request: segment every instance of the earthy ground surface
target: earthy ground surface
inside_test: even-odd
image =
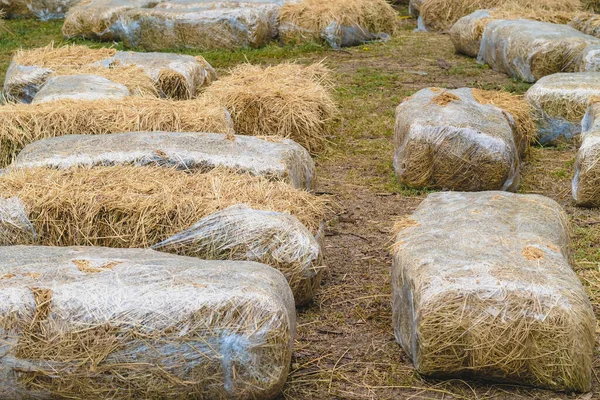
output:
[[[600,398],[600,357],[596,356],[594,392],[585,394],[555,393],[528,388],[469,381],[439,381],[421,378],[412,368],[410,361],[394,341],[391,320],[390,270],[391,260],[388,251],[392,237],[393,220],[412,212],[427,193],[406,189],[396,184],[392,168],[393,146],[391,142],[395,107],[406,97],[424,87],[433,86],[454,88],[466,86],[523,93],[529,87],[476,64],[475,60],[455,55],[448,36],[413,32],[414,21],[401,16],[401,31],[393,40],[335,52],[315,44],[292,48],[273,45],[263,49],[250,51],[201,53],[224,75],[231,66],[246,60],[266,64],[292,60],[303,63],[322,60],[335,72],[336,96],[340,106],[340,117],[332,124],[330,151],[318,157],[319,192],[334,199],[326,239],[326,256],[327,272],[315,304],[299,313],[299,326],[292,368],[283,396],[290,399],[585,399]],[[555,148],[533,148],[523,172],[522,192],[544,194],[558,201],[567,209],[573,226],[574,252],[577,271],[589,292],[600,318],[600,215],[597,211],[574,208],[569,194],[576,148],[575,144]],[[4,73],[14,48],[46,45],[51,41],[61,42],[60,22],[10,21],[6,25],[12,34],[5,35],[0,44],[0,74]]]

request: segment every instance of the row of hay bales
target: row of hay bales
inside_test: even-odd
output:
[[[123,41],[125,46],[150,51],[181,48],[208,49],[230,49],[262,46],[275,39],[285,43],[298,43],[310,41],[322,41],[334,48],[356,45],[367,41],[388,39],[396,30],[397,14],[386,0],[333,0],[324,2],[319,0],[248,0],[243,2],[231,0],[214,1],[204,0],[178,0],[159,2],[147,0],[91,0],[87,1],[59,0],[5,0],[0,6],[10,17],[33,16],[44,19],[65,17],[63,33],[66,38],[82,37],[90,39],[108,41]]]
[[[58,48],[50,47],[16,53],[3,86],[6,103],[0,106],[0,134],[3,170],[0,179],[0,318],[8,345],[0,363],[5,370],[0,390],[11,398],[51,397],[56,398],[276,398],[287,378],[295,333],[295,307],[309,304],[319,286],[323,269],[323,223],[328,200],[312,193],[317,175],[311,153],[324,150],[328,124],[335,112],[327,70],[322,64],[308,65],[284,64],[275,67],[239,66],[220,80],[205,59],[174,55],[125,53],[77,46]],[[122,86],[127,94],[117,98],[98,79]]]

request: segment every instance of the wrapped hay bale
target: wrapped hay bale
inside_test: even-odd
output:
[[[76,75],[74,76],[62,76],[50,78],[33,98],[32,103],[37,104],[62,100],[78,100],[82,101],[105,100],[122,100],[131,95],[128,88],[124,85],[113,82],[105,78],[94,75]]]
[[[221,134],[190,132],[132,132],[106,135],[72,135],[40,140],[26,146],[10,166],[16,168],[28,168],[41,167],[67,169],[76,166],[97,166],[134,165],[138,166],[155,165],[190,171],[205,171],[216,168],[226,168],[231,170],[288,182],[296,188],[310,190],[314,188],[316,171],[314,162],[307,151],[303,147],[288,139],[274,138],[264,139],[246,136],[234,136],[230,138]]]
[[[596,37],[600,37],[600,16],[596,14],[588,13],[580,13],[575,16],[569,24],[572,27],[588,35],[591,35]]]
[[[396,338],[421,374],[441,377],[474,378],[529,385],[556,390],[585,392],[591,389],[596,322],[592,307],[577,276],[571,268],[566,214],[556,202],[539,195],[520,195],[502,192],[460,193],[446,192],[430,194],[412,216],[398,223],[392,271],[393,317]]]
[[[503,18],[510,15],[514,18],[525,18],[558,23],[568,23],[574,14],[581,10],[580,0],[553,0],[533,1],[511,0],[423,0],[419,14],[419,25],[422,30],[447,31],[461,18],[478,10],[491,9],[498,13],[497,18]]]
[[[184,3],[181,8],[177,2],[159,3],[156,7],[133,9],[121,14],[114,25],[114,30],[126,47],[133,47],[152,51],[179,48],[187,48],[207,50],[214,49],[256,48],[264,45],[274,37],[273,32],[276,31],[273,15],[280,6],[273,3],[224,3],[218,2],[205,4],[201,2],[191,4],[193,8]]]
[[[145,398],[202,398],[271,399],[279,394],[287,378],[295,333],[295,313],[292,296],[284,278],[276,270],[258,263],[226,261],[206,261],[145,250],[74,247],[69,248],[13,246],[0,248],[0,319],[5,340],[0,364],[3,374],[0,390],[4,397],[12,399],[53,398],[103,399],[114,398],[130,400]]]
[[[578,66],[578,71],[583,72],[600,72],[600,45],[592,45],[586,47],[575,61]]]
[[[450,30],[450,37],[457,52],[472,57],[476,57],[479,53],[483,31],[488,22],[493,18],[489,10],[478,10],[473,13],[461,18],[454,24]]]
[[[582,33],[568,26],[527,20],[492,20],[487,25],[484,31],[478,60],[488,64],[495,70],[523,80],[527,82],[534,82],[547,75],[562,72],[576,72],[579,67],[577,59],[587,46],[594,45],[600,45],[600,39]]]
[[[572,194],[575,201],[578,206],[591,207],[600,207],[600,121],[598,117],[600,114],[600,105],[595,98],[587,111],[582,123],[583,132],[582,137],[582,142],[577,155],[575,163],[575,174],[572,183]]]
[[[259,260],[282,270],[294,285],[293,290],[299,305],[309,301],[312,295],[308,288],[317,288],[321,266],[320,246],[315,246],[314,234],[318,233],[323,220],[326,200],[294,188],[283,182],[216,169],[203,173],[193,173],[155,166],[114,166],[116,167],[75,168],[60,170],[39,168],[9,169],[0,178],[0,198],[16,197],[22,201],[38,236],[37,244],[56,246],[86,245],[122,248],[150,247],[191,229],[201,229],[206,236],[181,246],[172,246],[168,249],[182,255],[191,255],[203,258],[222,258],[227,254],[233,258]],[[228,212],[212,215],[237,204],[245,204],[253,210],[241,210],[233,216]],[[237,231],[235,238],[223,233],[234,226]],[[271,212],[268,218],[259,211]],[[263,254],[249,251],[263,249]]]
[[[201,57],[175,54],[153,53],[118,52],[113,49],[92,49],[85,46],[74,46],[56,47],[52,44],[45,47],[18,51],[13,57],[5,78],[3,92],[7,101],[29,103],[41,87],[50,77],[89,74],[98,75],[126,86],[135,95],[181,99],[188,99],[195,96],[216,77],[214,69]]]
[[[592,98],[600,96],[600,75],[591,71],[582,73],[562,73],[550,75],[541,79],[527,91],[525,98],[532,108],[538,127],[538,141],[542,144],[554,143],[558,140],[568,140],[581,133],[581,122],[592,99]]]
[[[0,3],[0,11],[8,18],[36,18],[45,21],[63,18],[68,9],[78,3],[78,0],[2,0]]]
[[[82,101],[64,100],[38,104],[11,104],[0,106],[0,166],[6,166],[23,147],[35,141],[45,138],[85,133],[90,134],[105,134],[140,131],[171,131],[228,133],[231,129],[226,111],[222,107],[201,99],[180,101],[135,97],[131,97],[123,100],[98,101]]]
[[[257,261],[274,267],[284,274],[293,292],[296,305],[305,305],[312,300],[321,280],[322,270],[322,257],[320,244],[307,228],[293,216],[285,213],[253,209],[245,205],[235,205],[207,216],[188,229],[151,247],[156,250],[208,259],[237,260]]]
[[[519,150],[516,143],[523,143],[512,117],[495,106],[478,102],[468,88],[446,91],[435,88],[421,90],[406,100],[397,107],[394,141],[395,151],[394,166],[398,180],[405,185],[419,188],[428,187],[455,190],[476,191],[500,189],[505,190],[516,190],[519,184],[520,168]]]
[[[329,72],[321,63],[305,66],[290,64],[282,64],[265,68],[248,64],[236,67],[229,76],[223,77],[207,88],[205,95],[209,101],[223,105],[231,113],[236,133],[257,136],[266,135],[290,138],[305,147],[312,153],[320,151],[325,147],[328,125],[337,112],[336,105],[330,93]]]
[[[374,40],[385,40],[397,30],[397,14],[388,2],[384,0],[333,0],[324,2],[320,0],[304,0],[297,3],[288,3],[281,7],[279,14],[279,35],[281,40],[286,43],[301,42],[324,39],[333,49],[357,45]]]
[[[14,197],[5,199],[0,197],[0,246],[7,246],[19,244],[33,244],[37,236],[34,228],[32,224],[29,220],[23,203],[17,198]]]

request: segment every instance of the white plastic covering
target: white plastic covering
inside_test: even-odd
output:
[[[417,18],[419,17],[420,9],[420,8],[425,0],[410,0],[409,3],[409,13],[412,17]]]
[[[206,86],[216,79],[216,73],[212,66],[201,57],[194,57],[187,55],[167,53],[144,53],[119,51],[112,57],[94,63],[90,66],[100,66],[108,68],[136,66],[142,69],[154,82],[161,97],[183,99],[194,98]],[[10,102],[30,103],[35,95],[55,71],[50,67],[44,67],[32,65],[21,65],[13,59],[10,64],[5,77],[3,88],[3,96]],[[185,86],[184,90],[180,89],[175,93],[165,93],[162,78],[164,72],[171,74],[176,74],[181,84]],[[58,59],[56,67],[66,67]]]
[[[463,17],[454,24],[450,30],[450,37],[457,52],[472,57],[477,57],[480,50],[482,33],[481,24],[482,20],[493,18],[488,10],[478,10],[470,14]]]
[[[208,259],[225,259],[255,261],[274,266],[283,273],[291,287],[297,305],[304,305],[312,300],[321,280],[321,274],[323,270],[321,248],[318,242],[308,229],[293,216],[288,214],[270,211],[255,210],[246,205],[236,205],[210,215],[202,219],[192,227],[152,247],[157,250]]]
[[[101,100],[121,100],[131,95],[129,89],[122,84],[117,83],[96,75],[74,75],[72,76],[59,76],[48,79],[38,92],[34,97],[32,103],[35,104],[61,100],[80,100],[84,101]]]
[[[405,185],[413,187],[427,187],[456,190],[474,191],[500,189],[505,190],[517,190],[520,178],[520,167],[519,152],[515,143],[516,131],[513,118],[495,106],[479,104],[473,97],[469,88],[448,91],[424,89],[407,99],[397,107],[394,141],[395,149],[394,166],[398,180]],[[457,99],[442,105],[435,103],[436,98],[444,95],[455,96]]]
[[[331,48],[339,49],[346,47],[356,46],[371,41],[386,41],[390,39],[390,35],[383,32],[371,32],[364,27],[357,25],[341,25],[334,21],[328,25],[318,34]],[[298,26],[286,21],[281,21],[279,27],[279,31],[282,35],[294,38],[298,37],[303,38],[312,38],[315,36],[314,32]]]
[[[538,125],[538,139],[541,144],[546,144],[554,142],[559,139],[570,139],[581,133],[581,122],[592,98],[600,96],[600,74],[592,72],[584,73],[562,73],[550,75],[541,79],[529,89],[525,96],[526,100],[532,108],[534,117]]]
[[[569,391],[590,391],[596,323],[590,302],[569,261],[569,239],[566,214],[556,202],[539,195],[520,195],[502,192],[459,193],[446,192],[430,194],[412,216],[401,224],[395,247],[392,274],[393,304],[393,321],[396,338],[411,358],[418,371],[424,375],[460,377],[467,376]]]
[[[205,170],[222,167],[275,179],[287,181],[296,188],[310,190],[314,188],[316,170],[314,162],[305,148],[290,139],[275,139],[269,140],[248,136],[235,136],[232,140],[221,134],[192,132],[133,132],[107,135],[70,135],[40,140],[28,145],[21,151],[11,167],[18,168],[44,167],[59,168],[68,168],[76,166],[108,166],[124,164],[141,165],[161,165],[189,170]]]
[[[587,46],[600,45],[600,39],[582,33],[568,26],[543,22],[519,19],[520,20],[493,20],[488,23],[483,34],[478,61],[488,64],[495,70],[523,80],[527,82],[534,82],[546,75],[561,72],[574,72],[579,70],[578,59]]]
[[[36,18],[45,21],[63,18],[68,9],[77,3],[80,0],[0,0],[0,11],[3,11],[8,18]]]
[[[27,215],[24,205],[20,199],[14,197],[6,199],[0,198],[0,246],[5,246],[19,244],[32,244],[36,238],[36,233],[34,228]]]
[[[0,316],[3,344],[0,359],[0,397],[7,399],[77,398],[81,399],[202,398],[271,399],[279,393],[287,377],[295,332],[295,313],[292,295],[284,278],[278,271],[258,263],[226,261],[205,261],[146,250],[69,247],[0,247]]]
[[[582,123],[583,134],[582,135],[582,142],[578,152],[575,164],[575,174],[572,183],[572,194],[575,201],[579,206],[597,207],[600,206],[600,110],[600,104],[594,103],[588,109]]]
[[[578,71],[583,72],[600,72],[600,45],[592,45],[585,48],[580,54],[576,61],[578,65]]]

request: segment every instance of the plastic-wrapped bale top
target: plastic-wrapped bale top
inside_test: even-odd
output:
[[[472,57],[476,57],[479,53],[483,31],[487,22],[493,17],[488,10],[478,10],[473,13],[461,18],[454,24],[450,30],[450,37],[457,52]]]
[[[190,228],[152,247],[157,250],[208,259],[241,260],[262,262],[277,268],[284,274],[292,290],[296,305],[305,305],[311,301],[320,284],[323,269],[321,247],[319,242],[298,219],[288,214],[262,210],[255,210],[245,205],[235,205],[207,216]]]
[[[0,248],[0,317],[4,342],[0,365],[3,378],[0,384],[1,397],[11,399],[56,398],[180,399],[203,398],[269,399],[278,395],[287,377],[295,332],[295,313],[292,295],[283,276],[276,270],[259,263],[227,261],[205,261],[146,250],[79,247],[70,248],[10,246]]]
[[[562,73],[550,75],[542,78],[526,92],[525,98],[532,108],[534,117],[538,124],[538,139],[540,143],[545,144],[552,143],[559,139],[569,139],[581,133],[581,122],[593,97],[600,97],[600,74],[592,72],[582,73]]]
[[[578,65],[578,71],[583,72],[600,72],[600,45],[592,45],[586,47],[579,56],[576,61]]]
[[[572,27],[586,34],[591,35],[596,37],[600,37],[600,16],[596,14],[588,13],[582,13],[576,15],[569,24]]]
[[[481,104],[477,102],[468,88],[444,91],[436,88],[420,90],[397,107],[394,141],[395,149],[394,166],[399,182],[411,187],[428,187],[455,190],[476,191],[500,189],[505,190],[517,190],[520,178],[520,164],[519,153],[516,143],[521,143],[521,138],[515,138],[518,134],[511,116],[494,106]]]
[[[194,97],[217,77],[214,69],[201,56],[195,57],[178,54],[123,52],[110,49],[91,49],[84,46],[74,46],[60,47],[46,46],[48,47],[21,51],[14,56],[5,76],[3,94],[6,99],[12,102],[30,103],[35,95],[49,78],[54,76],[88,74],[101,75],[106,78],[126,85],[133,94],[151,95],[177,99],[188,99]]]
[[[21,244],[33,244],[37,238],[35,230],[27,215],[24,204],[17,198],[13,197],[5,199],[0,198],[0,246],[7,246]]]
[[[430,194],[411,217],[397,224],[399,231],[396,240],[392,273],[394,330],[397,340],[409,355],[420,373],[431,376],[474,377],[559,390],[586,392],[591,388],[593,354],[596,324],[593,310],[582,286],[570,265],[569,240],[566,215],[557,203],[543,196],[492,192],[470,193],[447,192]]]
[[[595,207],[600,206],[600,118],[600,103],[594,103],[589,108],[582,123],[583,132],[582,135],[582,142],[578,152],[575,164],[575,175],[572,184],[572,195],[578,206],[584,206]]]
[[[37,18],[44,21],[63,18],[68,9],[78,3],[79,0],[2,0],[0,3],[0,11],[5,13],[6,17],[11,18]]]
[[[488,23],[483,34],[478,60],[488,64],[495,70],[523,80],[527,82],[534,82],[547,75],[562,72],[575,72],[579,70],[578,59],[586,47],[592,45],[600,45],[600,39],[582,33],[569,26],[528,20],[493,20]]]
[[[204,171],[220,167],[273,179],[286,181],[296,188],[310,190],[314,188],[316,170],[314,162],[306,149],[289,139],[273,138],[269,140],[247,136],[228,137],[222,134],[191,132],[133,132],[107,135],[71,135],[41,140],[28,145],[21,151],[10,167],[19,168],[44,167],[65,169],[77,166],[150,165],[157,165],[192,171]]]
[[[12,204],[11,213],[16,215],[25,210],[36,234],[36,244],[54,246],[88,245],[127,248],[159,246],[161,250],[207,259],[231,259],[259,261],[279,269],[289,279],[298,306],[309,302],[319,284],[322,261],[320,238],[324,216],[325,200],[304,191],[295,189],[286,183],[220,170],[212,170],[205,173],[192,173],[159,167],[115,166],[117,167],[73,168],[62,170],[36,168],[18,169],[10,168],[0,178],[0,198],[16,198],[22,203]],[[13,231],[22,232],[23,237],[30,237],[30,229],[12,227]]]
[[[51,78],[46,82],[40,90],[34,97],[32,103],[36,104],[60,100],[78,100],[82,101],[101,100],[122,100],[131,95],[127,87],[121,84],[113,82],[105,78],[94,75],[75,75],[73,76],[62,76]]]

